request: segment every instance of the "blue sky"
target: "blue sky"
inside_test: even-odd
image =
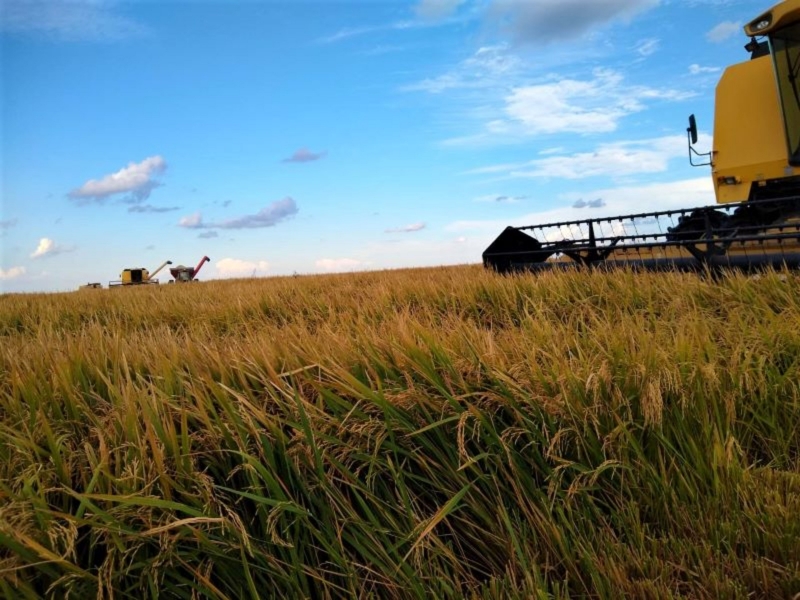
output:
[[[346,271],[480,262],[481,252],[505,226],[714,203],[709,171],[688,166],[685,134],[687,114],[696,113],[701,131],[700,149],[711,148],[714,86],[724,66],[748,59],[742,25],[770,6],[751,0],[486,0],[215,2],[3,1],[0,27],[2,74],[2,203],[0,207],[0,291],[68,291],[85,282],[115,280],[124,267],[154,268],[166,260],[191,265],[210,255],[200,279]]]

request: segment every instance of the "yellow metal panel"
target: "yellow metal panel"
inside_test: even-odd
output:
[[[773,68],[770,57],[766,56],[728,67],[725,71],[717,87],[715,112],[713,170],[713,177],[718,203],[723,203],[748,200],[752,182],[783,177],[792,174],[793,170],[789,167],[780,107]],[[733,178],[737,183],[732,186],[720,183],[726,178]]]

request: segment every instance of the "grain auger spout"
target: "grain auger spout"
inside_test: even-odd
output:
[[[689,208],[507,228],[483,251],[484,266],[502,272],[578,266],[587,267],[627,267],[660,270],[695,270],[728,266],[749,270],[770,267],[800,269],[800,0],[784,0],[746,24],[744,30],[750,41],[745,47],[750,59],[727,67],[718,83],[715,97],[714,146],[710,152],[697,152],[698,131],[694,115],[690,116],[687,132],[690,163],[694,166],[710,166],[717,205],[698,208]]]

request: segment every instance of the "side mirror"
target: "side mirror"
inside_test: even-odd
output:
[[[690,164],[693,166],[705,166],[713,164],[712,157],[714,152],[698,153],[694,147],[698,140],[698,135],[695,116],[694,114],[689,116],[689,126],[687,129],[688,145]],[[693,160],[693,156],[702,157],[707,157],[707,162],[701,163],[695,163]]]
[[[695,115],[691,114],[689,117],[689,126],[686,131],[689,133],[692,144],[696,144],[698,139],[697,129]]]

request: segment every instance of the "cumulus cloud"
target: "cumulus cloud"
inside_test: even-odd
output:
[[[138,163],[131,162],[125,167],[100,179],[91,179],[78,188],[69,192],[68,196],[78,204],[83,205],[93,202],[103,203],[113,196],[127,195],[122,198],[123,201],[134,204],[138,204],[147,200],[154,189],[163,185],[155,179],[167,169],[166,161],[160,156],[151,156]]]
[[[31,258],[36,259],[53,256],[72,251],[76,248],[69,246],[64,246],[57,244],[50,238],[41,238],[35,251],[30,256]]]
[[[550,155],[523,163],[490,166],[472,170],[469,174],[500,173],[510,177],[579,179],[596,176],[610,176],[615,177],[667,171],[671,159],[684,158],[686,153],[686,140],[684,136],[676,135],[635,141],[622,141],[600,144],[594,150],[566,155]],[[709,136],[701,134],[700,144],[710,145],[711,141]]]
[[[215,267],[216,273],[221,277],[241,277],[249,275],[254,276],[257,274],[263,274],[269,270],[270,266],[267,261],[252,261],[230,258],[224,258],[216,262]]]
[[[175,211],[181,208],[176,206],[170,207],[159,207],[147,204],[141,205],[137,204],[129,207],[127,212],[136,213],[162,213]]]
[[[490,18],[509,31],[518,42],[545,43],[579,37],[596,27],[617,19],[628,19],[640,12],[658,5],[660,0],[560,0],[496,0],[490,13]]]
[[[353,270],[366,265],[366,263],[358,260],[347,258],[325,258],[315,261],[315,266],[320,269],[330,272],[347,271]]]
[[[439,20],[447,17],[454,13],[458,7],[465,0],[420,0],[415,8],[415,12],[418,17],[425,20]]]
[[[147,33],[147,29],[141,24],[120,14],[114,7],[115,3],[92,0],[4,0],[0,25],[0,30],[16,33],[41,34],[62,41],[110,42],[140,36]]]
[[[0,268],[0,280],[8,280],[17,278],[23,276],[26,272],[26,268],[23,266],[16,266],[10,268],[6,270]]]
[[[0,220],[0,230],[4,230],[9,229],[15,226],[19,222],[16,218],[14,219]]]
[[[581,199],[576,200],[572,206],[579,209],[584,208],[600,208],[606,206],[605,202],[602,198],[598,198],[590,201],[585,201]]]
[[[706,33],[706,39],[713,43],[720,43],[736,35],[742,33],[742,26],[741,22],[725,21],[720,23]]]
[[[282,162],[291,163],[301,163],[317,161],[323,158],[327,155],[326,151],[316,153],[310,151],[306,148],[301,148],[295,152],[289,157],[282,160]]]
[[[400,227],[387,229],[386,228],[385,233],[408,233],[420,231],[426,227],[426,224],[422,222],[415,223]]]

